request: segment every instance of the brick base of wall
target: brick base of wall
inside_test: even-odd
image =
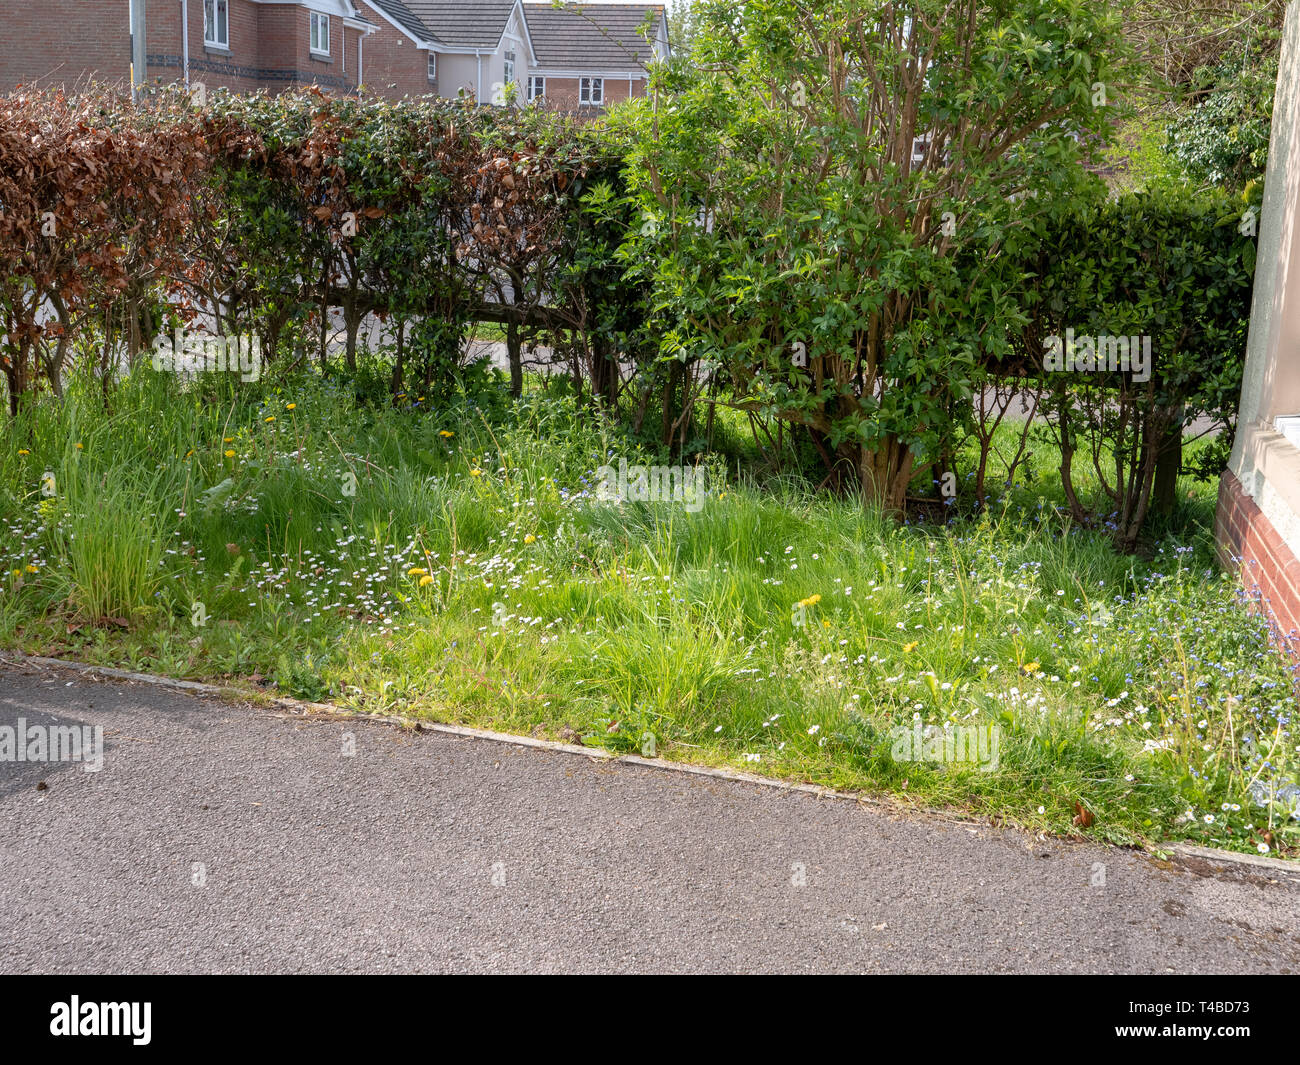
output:
[[[1238,573],[1245,589],[1257,608],[1270,618],[1277,642],[1300,661],[1300,562],[1281,538],[1267,517],[1246,493],[1233,473],[1225,472],[1220,482],[1216,519],[1215,537],[1220,559],[1227,570]]]

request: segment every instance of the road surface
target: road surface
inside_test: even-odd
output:
[[[163,688],[0,662],[0,726],[102,725],[105,745],[102,770],[86,773],[82,763],[0,762],[0,971],[65,973],[506,971],[513,972],[1300,972],[1300,876],[1193,860],[1163,864],[1139,853],[1056,841],[872,805],[496,742],[234,705]]]

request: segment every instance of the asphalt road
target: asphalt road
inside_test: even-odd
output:
[[[1061,842],[751,784],[588,759],[584,756],[358,722],[296,717],[116,680],[104,681],[28,666],[0,665],[0,725],[103,725],[103,769],[86,773],[81,763],[0,762],[0,971],[69,973],[525,971],[1062,972],[1300,972],[1300,880],[1285,873],[1192,861],[1161,864],[1134,852]]]

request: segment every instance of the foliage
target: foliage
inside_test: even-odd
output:
[[[491,421],[474,409],[354,408],[338,377],[285,368],[210,402],[142,366],[121,384],[111,416],[85,381],[73,381],[63,404],[48,398],[0,424],[0,639],[6,647],[255,688],[260,678],[307,699],[329,697],[347,708],[572,739],[640,753],[651,731],[657,757],[715,764],[827,786],[889,792],[905,803],[950,807],[1072,835],[1076,801],[1096,815],[1088,836],[1131,843],[1176,839],[1293,854],[1300,829],[1282,807],[1258,807],[1251,786],[1296,780],[1293,674],[1213,561],[1213,489],[1183,482],[1195,496],[1182,529],[1153,545],[1149,560],[1116,554],[1105,531],[1075,524],[1052,473],[1058,456],[1040,445],[1016,485],[970,523],[899,525],[875,510],[802,487],[716,482],[697,514],[666,503],[600,502],[592,472],[612,454],[637,456],[618,429],[576,403],[531,390]],[[890,730],[914,725],[999,727],[1000,769],[891,758]],[[160,550],[137,562],[140,538],[121,534],[125,522],[147,522]],[[46,469],[58,479],[55,497],[39,495]]]
[[[1080,449],[1113,507],[1106,518],[1122,550],[1133,551],[1145,524],[1163,448],[1172,436],[1176,474],[1183,430],[1195,421],[1209,421],[1219,433],[1218,454],[1231,445],[1243,369],[1255,259],[1255,240],[1245,230],[1240,202],[1222,192],[1200,194],[1154,191],[1084,204],[1039,229],[1023,269],[1030,286],[1022,301],[1030,312],[1023,339],[1031,372],[1040,372],[1046,391],[1043,401],[1062,456],[1062,483],[1076,521],[1089,520],[1074,491],[1072,463]],[[1081,346],[1077,370],[1062,364],[1067,330],[1095,352],[1091,361]],[[1143,355],[1131,350],[1127,360],[1105,338],[1128,338],[1143,346]],[[1055,373],[1047,364],[1057,340]],[[1151,361],[1143,365],[1148,344]]]
[[[1172,124],[1169,130],[1169,152],[1184,165],[1195,180],[1237,191],[1261,186],[1267,163],[1274,95],[1278,73],[1277,49],[1262,55],[1243,48],[1212,69],[1201,72],[1209,82],[1204,95],[1194,107]]]
[[[969,396],[974,362],[999,349],[1021,313],[1005,294],[955,270],[954,246],[975,236],[994,250],[1024,221],[1023,197],[1062,191],[1075,179],[1079,137],[1102,131],[1110,56],[1117,44],[1117,25],[1106,7],[1078,3],[805,3],[800,0],[766,0],[738,8],[726,3],[702,3],[696,59],[702,69],[665,112],[642,112],[642,132],[628,157],[629,181],[643,220],[622,249],[630,271],[652,284],[654,309],[663,319],[661,352],[702,381],[718,374],[731,392],[728,405],[790,422],[808,432],[838,479],[894,511],[902,511],[914,464],[937,455],[952,400]]]
[[[124,300],[136,308],[146,289],[179,267],[179,250],[189,229],[190,202],[207,162],[191,118],[167,100],[132,111],[108,110],[93,96],[69,98],[60,93],[25,90],[0,98],[0,365],[7,383],[11,414],[37,386],[41,376],[58,393],[79,331],[94,316]],[[139,314],[132,315],[131,355],[141,347]]]

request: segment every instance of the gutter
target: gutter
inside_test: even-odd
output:
[[[363,47],[365,38],[377,32],[378,27],[374,23],[343,17],[343,24],[345,29],[350,28],[361,31],[358,40],[357,73],[356,85],[359,89],[363,83],[364,66]],[[346,35],[341,48],[342,72],[346,74]]]

